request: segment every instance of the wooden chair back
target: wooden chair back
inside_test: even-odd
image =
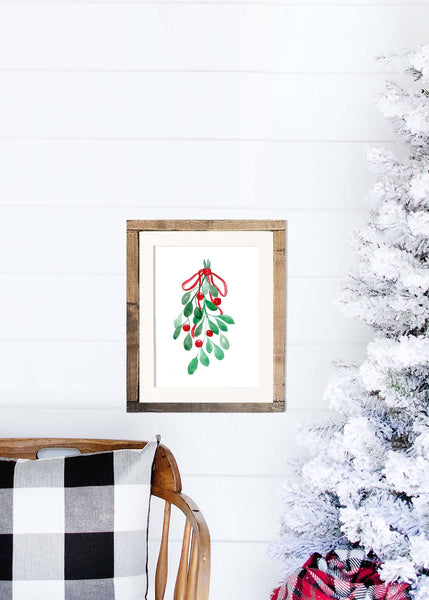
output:
[[[156,453],[152,484],[152,494],[165,502],[162,533],[155,576],[155,600],[164,600],[167,583],[168,569],[168,548],[171,506],[176,506],[185,516],[185,525],[182,543],[182,549],[175,583],[173,600],[208,600],[210,569],[210,538],[208,528],[203,516],[194,502],[183,493],[179,470],[172,452],[161,443]],[[36,459],[38,451],[43,448],[76,448],[83,453],[100,452],[122,449],[136,449],[143,448],[147,442],[126,440],[61,438],[0,438],[0,456],[8,458],[19,458]]]

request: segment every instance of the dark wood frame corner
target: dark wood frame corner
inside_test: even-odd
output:
[[[285,410],[285,334],[286,312],[286,222],[278,220],[128,220],[127,225],[127,412],[280,412]],[[160,232],[165,231],[271,231],[273,235],[273,401],[268,403],[186,403],[182,402],[156,403],[139,402],[139,233],[144,231]]]

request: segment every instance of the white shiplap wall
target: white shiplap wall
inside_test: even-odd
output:
[[[294,422],[321,415],[326,408],[321,397],[334,359],[360,360],[369,334],[362,325],[345,320],[333,303],[351,260],[347,244],[347,232],[367,218],[362,201],[370,183],[362,151],[375,142],[396,148],[394,137],[375,109],[373,97],[383,86],[386,74],[374,55],[426,40],[429,6],[426,1],[263,2],[51,0],[0,1],[0,436],[75,436],[146,438],[159,431],[174,451],[184,475],[185,488],[201,506],[210,525],[213,542],[212,600],[265,599],[277,581],[278,565],[265,555],[267,542],[276,536],[281,509],[274,490],[283,477],[285,457],[297,451],[292,435]],[[272,218],[288,220],[287,412],[283,414],[125,414],[125,220],[135,218]]]

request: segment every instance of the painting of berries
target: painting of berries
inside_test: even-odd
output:
[[[173,338],[175,340],[181,339],[184,350],[190,352],[194,349],[197,353],[190,361],[187,368],[188,374],[192,375],[197,369],[199,364],[209,368],[211,359],[223,360],[225,356],[225,351],[229,349],[230,345],[227,335],[229,325],[234,325],[234,319],[223,311],[223,299],[227,296],[228,290],[227,284],[224,279],[212,271],[210,260],[204,258],[202,267],[182,283],[183,294],[181,300],[183,308],[175,320]]]

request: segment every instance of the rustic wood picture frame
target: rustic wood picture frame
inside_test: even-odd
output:
[[[285,333],[286,311],[286,264],[285,260],[286,232],[286,222],[275,220],[128,220],[127,225],[127,412],[279,412],[285,410]],[[255,232],[259,231],[272,232],[273,262],[273,289],[272,293],[273,315],[273,397],[271,402],[191,402],[175,401],[173,388],[171,402],[147,402],[140,398],[140,276],[139,236],[140,232],[177,232],[236,231]]]

